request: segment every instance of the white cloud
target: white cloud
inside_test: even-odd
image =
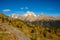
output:
[[[19,9],[23,10],[25,8],[23,7]]]
[[[4,9],[3,12],[9,12],[11,10],[9,9]]]
[[[22,7],[20,8],[21,10],[26,9],[30,9],[27,7]]]
[[[27,7],[25,7],[25,9],[30,9]]]

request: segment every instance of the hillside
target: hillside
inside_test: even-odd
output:
[[[60,40],[60,28],[59,28],[60,27],[59,24],[60,24],[60,21],[58,20],[57,21],[54,21],[52,20],[52,22],[51,21],[44,21],[43,19],[42,21],[34,21],[34,22],[22,21],[22,20],[18,19],[17,18],[15,19],[15,18],[11,18],[1,13],[0,13],[0,25],[2,24],[3,26],[5,24],[11,25],[13,27],[22,32],[23,34],[25,34],[28,38],[30,38],[31,40]],[[2,38],[2,40],[5,38]],[[55,24],[55,25],[54,25]],[[1,26],[0,26],[1,27]],[[8,26],[7,27],[8,27]],[[53,26],[54,26],[54,27]],[[4,27],[3,28],[4,28]],[[56,28],[55,27],[56,27]],[[58,27],[58,28],[57,28]],[[0,31],[1,32],[1,31]],[[2,35],[2,34],[1,35]],[[7,34],[8,35],[8,34]],[[2,37],[2,36],[1,36]],[[3,36],[4,37],[4,36]],[[8,37],[8,36],[7,37]],[[13,37],[14,38],[14,37]],[[8,39],[7,39],[8,40]],[[17,40],[18,40],[18,39]]]
[[[6,26],[2,27],[4,26],[0,24],[0,40],[18,40],[18,36],[17,38],[16,35],[11,33],[9,33],[11,32],[4,27]]]

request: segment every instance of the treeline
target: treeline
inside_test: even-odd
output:
[[[48,20],[44,21],[46,20],[42,20],[40,21],[36,21],[30,22],[35,25],[40,25],[44,27],[51,27],[56,28],[60,28],[60,20],[54,20],[46,21]]]

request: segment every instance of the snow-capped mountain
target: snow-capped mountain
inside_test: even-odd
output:
[[[35,13],[33,12],[27,11],[26,14],[22,15],[25,16],[35,16],[36,17]]]
[[[10,17],[13,18],[18,18],[18,14],[11,14]]]
[[[58,17],[48,16],[43,13],[37,16],[34,12],[28,11],[26,13],[22,15],[14,14],[10,15],[11,18],[19,18],[21,20],[30,21],[41,20],[47,20],[45,21],[54,20],[60,20],[60,16]]]
[[[20,19],[25,20],[33,21],[36,20],[36,16],[37,17],[34,12],[27,11],[26,14],[22,15],[20,18]]]

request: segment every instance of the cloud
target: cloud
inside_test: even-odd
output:
[[[20,8],[21,10],[30,9],[28,7],[22,7]]]
[[[25,8],[23,7],[19,9],[23,10]]]
[[[9,9],[4,9],[3,12],[9,12],[11,10]]]
[[[25,9],[30,9],[27,7],[25,7]]]

